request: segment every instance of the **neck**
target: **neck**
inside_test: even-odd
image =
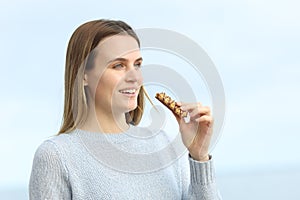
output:
[[[114,113],[98,109],[96,111],[91,109],[90,109],[88,113],[87,119],[83,126],[79,128],[81,128],[81,129],[93,132],[114,133],[120,133],[126,131],[129,127],[129,126],[126,121],[125,113]]]

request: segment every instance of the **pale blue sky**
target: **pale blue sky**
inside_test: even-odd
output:
[[[29,178],[33,156],[36,148],[47,137],[56,133],[60,125],[63,105],[63,84],[64,62],[66,47],[69,38],[76,27],[89,20],[103,18],[120,19],[125,21],[135,28],[160,28],[169,29],[183,34],[195,41],[206,51],[215,64],[222,78],[225,89],[227,107],[226,120],[221,139],[213,153],[218,173],[223,174],[239,171],[267,170],[272,169],[289,170],[300,166],[299,144],[300,138],[299,133],[300,71],[299,53],[300,49],[300,15],[298,11],[300,4],[295,1],[252,1],[204,1],[194,0],[186,1],[172,0],[144,2],[131,0],[127,1],[53,1],[39,1],[35,0],[23,1],[10,0],[0,2],[0,19],[1,31],[0,35],[1,77],[0,82],[1,92],[0,107],[1,133],[0,148],[1,163],[0,170],[0,185],[18,185],[27,184]]]

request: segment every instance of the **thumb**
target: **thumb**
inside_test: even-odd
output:
[[[179,117],[178,115],[173,112],[172,112],[176,119],[176,120],[178,123],[180,125],[185,122],[183,117]]]

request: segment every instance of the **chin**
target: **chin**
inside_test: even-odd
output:
[[[125,113],[135,110],[137,108],[137,104],[136,102],[132,102],[132,103],[123,104],[119,104],[114,108],[118,110],[119,110],[119,112]]]
[[[135,110],[137,108],[137,104],[133,105],[129,105],[127,108],[127,112],[129,112]]]

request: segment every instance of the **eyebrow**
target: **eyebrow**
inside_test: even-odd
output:
[[[113,62],[118,61],[128,62],[128,59],[119,57],[120,58],[116,58],[111,60],[106,63],[109,64]],[[137,59],[136,58],[135,62],[139,61],[143,61],[142,57],[141,57]]]

